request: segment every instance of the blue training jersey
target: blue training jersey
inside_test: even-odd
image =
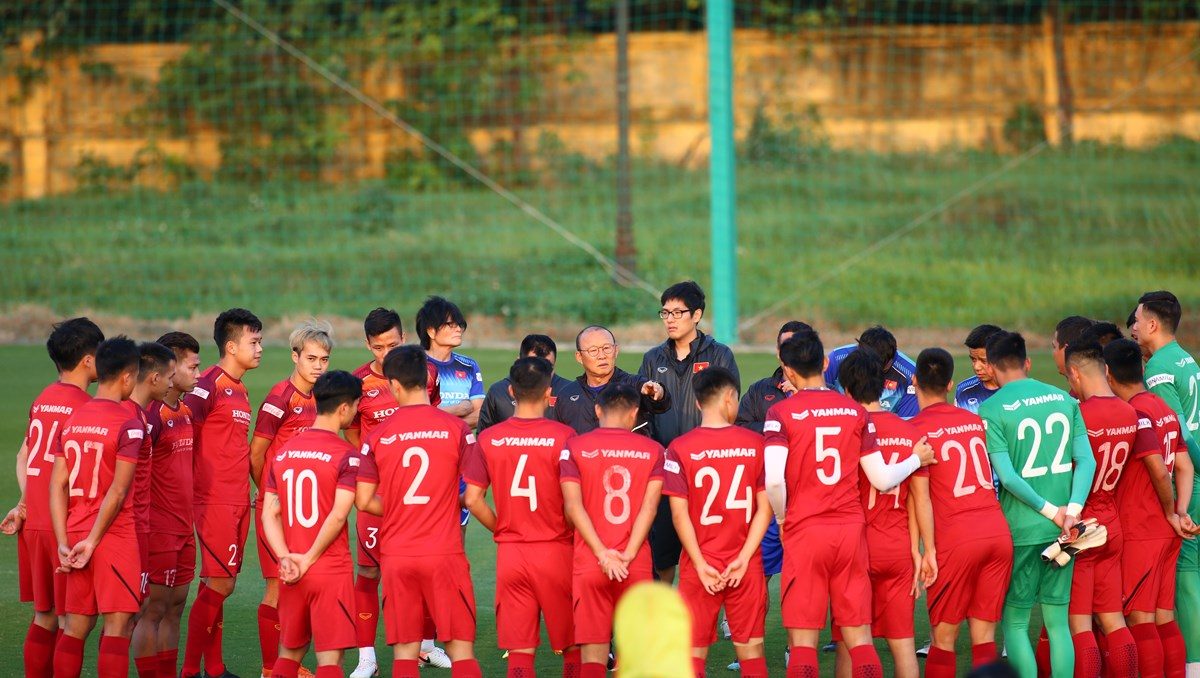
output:
[[[449,406],[456,405],[467,400],[482,400],[485,396],[483,377],[477,362],[466,356],[453,352],[448,361],[442,362],[427,355],[428,362],[436,368],[439,376],[439,388],[442,405]]]
[[[977,414],[980,406],[985,401],[998,391],[998,389],[989,389],[981,382],[977,376],[973,375],[959,383],[955,392],[955,406]]]
[[[901,351],[897,351],[893,364],[885,375],[884,388],[880,401],[882,408],[903,418],[910,418],[918,414],[919,408],[912,383],[912,376],[915,371],[915,362]],[[857,342],[835,348],[828,354],[829,364],[824,376],[827,386],[841,393],[845,393],[837,380],[839,367],[843,359],[858,347]]]

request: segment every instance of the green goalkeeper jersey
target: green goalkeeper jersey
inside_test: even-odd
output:
[[[1171,341],[1152,355],[1145,367],[1144,378],[1147,389],[1162,398],[1177,413],[1184,440],[1194,461],[1200,461],[1200,450],[1196,449],[1194,442],[1200,429],[1200,371],[1193,357],[1189,354],[1175,341]]]
[[[988,453],[1001,483],[1001,507],[1009,524],[1015,546],[1044,544],[1056,538],[1061,531],[1043,511],[1052,514],[1054,509],[1074,504],[1083,506],[1096,468],[1078,404],[1067,392],[1033,379],[1026,378],[1006,384],[980,406],[979,414],[985,422]]]

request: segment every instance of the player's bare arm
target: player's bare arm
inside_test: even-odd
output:
[[[1151,454],[1141,459],[1146,466],[1147,473],[1163,511],[1165,519],[1171,526],[1173,531],[1181,538],[1187,539],[1192,538],[1182,529],[1180,517],[1177,513],[1175,492],[1171,482],[1170,474],[1166,468],[1161,454]]]
[[[354,504],[356,492],[339,487],[336,492],[334,504],[330,512],[324,520],[316,538],[308,550],[302,554],[288,554],[295,560],[298,556],[297,564],[298,568],[297,579],[302,577],[344,529],[351,508]]]
[[[356,484],[355,501],[355,507],[360,511],[379,516],[383,516],[383,501],[381,497],[377,495],[378,483],[359,480]]]
[[[10,535],[16,534],[20,529],[24,521],[26,513],[25,495],[26,487],[26,476],[28,460],[28,450],[26,444],[23,440],[16,457],[16,474],[20,495],[17,503],[0,522],[0,532]]]
[[[689,513],[687,498],[671,496],[669,500],[673,524],[682,545],[689,557],[699,576],[700,581],[706,591],[711,594],[715,594],[724,589],[725,584],[720,571],[707,562],[700,549],[693,525]]]
[[[920,551],[920,536],[916,513],[916,506],[910,485],[910,491],[906,499],[906,507],[911,554],[914,565],[912,587],[910,594],[915,598],[919,597],[922,589],[921,583],[922,575],[921,569],[922,561],[922,555]]]
[[[754,557],[769,526],[772,516],[772,509],[765,491],[756,492],[756,508],[743,546],[735,560],[729,563],[721,574],[727,585],[734,588],[739,586],[751,561]]]
[[[1200,527],[1193,522],[1189,514],[1190,502],[1195,476],[1195,468],[1190,456],[1186,454],[1177,454],[1175,460],[1175,483],[1177,495],[1176,504],[1176,512],[1180,518],[1182,530],[1188,535],[1195,535],[1200,534]]]
[[[287,583],[292,583],[300,577],[298,565],[293,559],[288,557],[290,553],[285,540],[281,521],[281,506],[277,492],[266,490],[263,501],[263,512],[261,517],[264,536],[267,538],[267,543],[279,562],[280,578]]]
[[[909,484],[909,512],[910,536],[913,540],[915,574],[926,588],[936,581],[938,574],[934,528],[934,522],[928,476],[917,475],[912,477]],[[924,545],[924,553],[920,553],[916,543],[918,539]],[[913,536],[914,522],[917,534]]]
[[[492,508],[485,499],[486,488],[468,482],[463,500],[464,507],[468,509],[480,524],[491,532],[495,531],[497,518]]]
[[[269,439],[258,436],[254,436],[251,441],[250,446],[250,467],[251,479],[256,489],[261,492],[263,488],[263,480],[262,476],[265,465],[266,452],[272,441]]]
[[[631,531],[629,541],[621,558],[626,563],[632,562],[646,540],[653,522],[661,496],[663,483],[661,479],[655,479],[648,483],[643,503],[634,521]]]
[[[60,562],[59,572],[70,571],[70,547],[67,543],[68,539],[66,524],[68,508],[68,487],[69,475],[66,459],[62,457],[56,457],[53,466],[49,490],[50,494],[50,509],[52,525],[58,547],[58,554]]]
[[[131,487],[136,468],[136,462],[117,458],[112,483],[100,505],[98,514],[87,538],[71,547],[71,566],[76,569],[81,569],[87,565],[96,547],[118,514]]]
[[[561,482],[564,506],[564,512],[573,525],[577,533],[584,541],[595,555],[602,570],[610,579],[620,581],[628,576],[628,570],[625,563],[621,560],[619,552],[609,548],[601,542],[593,524],[583,505],[582,491],[578,483],[572,482]]]

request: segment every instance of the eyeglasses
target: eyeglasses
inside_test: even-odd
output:
[[[690,314],[694,311],[692,309],[672,310],[663,309],[658,312],[658,317],[665,320],[669,317],[675,319],[679,319],[686,315]]]
[[[605,344],[603,345],[595,346],[584,349],[579,350],[593,358],[612,355],[616,349],[616,344]]]

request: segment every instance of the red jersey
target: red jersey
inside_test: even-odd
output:
[[[1136,440],[1130,462],[1126,464],[1121,482],[1117,486],[1117,504],[1122,524],[1139,527],[1123,534],[1125,541],[1175,539],[1176,535],[1165,518],[1163,510],[1143,460],[1153,454],[1161,454],[1168,473],[1173,474],[1175,457],[1180,453],[1188,453],[1182,440],[1181,431],[1176,413],[1159,396],[1143,390],[1128,401],[1138,415]]]
[[[362,393],[357,412],[349,428],[359,430],[359,440],[365,442],[376,427],[397,410],[398,406],[390,391],[387,378],[375,370],[373,361],[365,364],[352,373],[363,381]],[[436,367],[427,362],[427,388],[432,406],[437,407],[441,401]]]
[[[756,493],[765,490],[763,454],[764,443],[761,435],[737,426],[722,428],[697,427],[673,440],[667,450],[664,465],[664,494],[688,500],[688,511],[702,555],[714,567],[721,569],[736,558],[744,545],[757,504]]]
[[[262,474],[264,487],[272,459],[292,437],[310,427],[316,418],[316,402],[311,393],[305,394],[296,389],[291,380],[287,379],[278,383],[271,389],[260,407],[252,436],[271,441],[266,451]],[[256,507],[261,507],[261,491],[255,500]]]
[[[355,490],[360,459],[352,446],[334,432],[312,429],[299,433],[278,449],[264,478],[265,491],[275,493],[279,498],[284,541],[292,553],[304,553],[313,545],[333,507],[338,489]],[[344,525],[336,538],[311,566],[308,575],[351,574],[353,569],[346,529]]]
[[[465,482],[484,488],[491,486],[498,520],[494,536],[495,542],[533,542],[570,541],[573,531],[565,519],[559,472],[559,458],[567,440],[576,434],[572,428],[544,418],[524,419],[514,417],[480,432],[476,444],[468,449],[462,471]]]
[[[249,428],[252,415],[247,392],[243,383],[229,375],[216,364],[204,372],[194,388],[183,400],[192,413],[194,433],[194,457],[195,504],[221,504],[243,506],[249,504]]]
[[[24,528],[32,530],[53,530],[50,513],[49,488],[54,459],[63,426],[78,408],[91,400],[91,395],[71,383],[55,382],[46,387],[33,402],[29,411],[29,422],[25,439],[27,452],[26,487],[25,496],[28,509]]]
[[[860,458],[878,450],[873,431],[869,430],[866,410],[849,398],[833,391],[805,389],[768,409],[763,428],[767,446],[778,445],[788,449],[785,473],[787,527],[800,526],[811,521],[823,524],[861,524],[865,520],[858,488]],[[797,530],[785,530],[784,534],[796,534]]]
[[[991,538],[1002,532],[1007,535],[1008,528],[994,490],[993,474],[986,448],[986,431],[982,419],[976,414],[948,403],[937,403],[922,410],[910,422],[932,447],[939,463],[921,468],[916,473],[928,478],[930,498],[933,510],[935,535],[939,543],[959,543],[983,537]],[[984,530],[981,525],[996,528]]]
[[[648,483],[653,480],[663,481],[664,450],[659,444],[647,436],[622,429],[598,428],[588,433],[572,437],[568,440],[560,458],[560,481],[580,484],[584,509],[590,518],[600,540],[607,548],[621,550],[627,546],[635,517],[642,505]],[[589,571],[595,568],[595,555],[577,532],[575,540],[575,571]]]
[[[1085,509],[1081,518],[1090,517],[1094,518],[1111,532],[1116,533],[1121,530],[1115,490],[1132,455],[1145,456],[1146,450],[1139,448],[1138,425],[1138,415],[1132,406],[1115,396],[1089,397],[1079,404],[1097,466],[1092,487],[1085,504]],[[1150,436],[1141,436],[1141,442],[1152,453],[1159,447]]]
[[[193,487],[193,429],[190,409],[180,400],[174,409],[162,401],[153,401],[147,405],[148,436],[153,447],[153,458],[150,499],[150,531],[155,534],[185,536],[193,533],[193,497],[191,492],[180,489]]]
[[[138,463],[141,447],[145,437],[145,429],[140,419],[134,417],[124,403],[105,399],[94,399],[78,408],[64,426],[56,456],[64,458],[69,470],[69,497],[66,527],[68,532],[86,532],[91,530],[102,503],[113,482],[118,459],[134,464]],[[136,537],[132,504],[133,494],[129,492],[107,532]]]
[[[137,533],[150,533],[151,478],[152,474],[152,454],[153,450],[147,418],[142,408],[132,399],[122,403],[133,417],[137,418],[147,435],[143,439],[139,452],[139,456],[131,489],[133,510],[136,529]]]
[[[423,404],[401,407],[381,425],[363,445],[359,481],[378,483],[378,494],[384,498],[384,512],[380,540],[381,557],[457,554],[464,552],[460,520],[459,476],[462,459],[468,447],[476,442],[474,436],[463,421],[432,406]]]
[[[870,482],[860,466],[859,490],[867,524],[868,545],[871,556],[878,558],[899,558],[911,553],[907,505],[909,483],[907,479],[888,492],[879,492]],[[875,426],[876,441],[886,463],[893,464],[909,457],[920,435],[912,424],[889,412],[868,412],[868,421]]]

